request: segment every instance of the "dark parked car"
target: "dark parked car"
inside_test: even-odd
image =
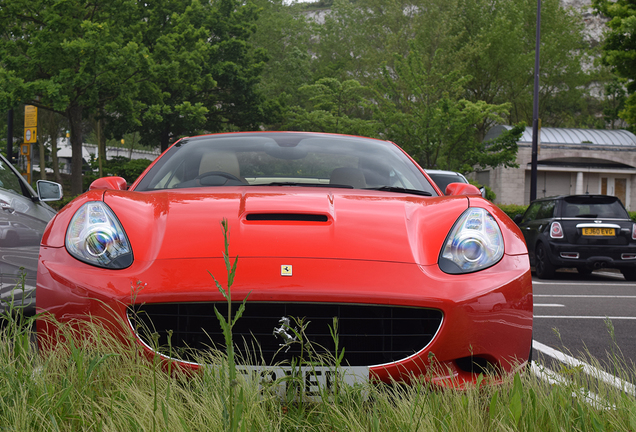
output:
[[[20,174],[4,157],[0,154],[0,314],[5,311],[9,302],[13,299],[15,306],[24,306],[26,313],[33,313],[35,309],[34,293],[40,241],[47,223],[57,213],[44,202],[62,199],[62,187],[58,183],[40,180],[37,183],[37,192],[30,186]],[[21,275],[24,271],[25,280],[24,293],[21,288]]]
[[[552,278],[557,268],[576,268],[580,274],[588,274],[598,268],[612,268],[619,269],[627,280],[636,282],[636,225],[632,221],[620,200],[614,196],[596,195],[574,195],[544,198],[532,202],[524,214],[515,216],[515,221],[521,229],[525,238],[531,263],[535,268],[537,277],[544,279]]]
[[[468,184],[469,182],[464,175],[460,173],[452,171],[440,170],[426,170],[426,172],[432,179],[440,189],[440,190],[446,194],[446,188],[449,184],[454,183],[463,183]],[[485,197],[485,188],[481,186],[480,192],[483,197]]]

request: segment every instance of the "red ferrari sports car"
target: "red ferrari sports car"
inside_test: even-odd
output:
[[[320,354],[334,353],[333,322],[335,318],[340,351],[345,348],[341,366],[358,379],[409,380],[416,375],[441,386],[470,386],[482,372],[495,382],[525,364],[532,350],[532,285],[527,248],[518,227],[471,184],[450,183],[444,196],[425,173],[405,152],[391,142],[354,136],[299,132],[255,132],[205,135],[181,139],[159,157],[129,188],[121,177],[98,178],[85,193],[63,208],[47,227],[42,242],[37,279],[36,307],[60,321],[99,320],[123,340],[135,340],[148,354],[169,357],[185,368],[200,368],[196,352],[225,344],[215,310],[227,310],[226,302],[209,273],[226,286],[223,220],[228,221],[230,257],[239,256],[231,299],[239,303],[247,297],[245,311],[234,327],[234,339],[243,358],[256,359],[249,367],[259,369],[270,367],[281,373],[303,355],[299,334]],[[49,320],[38,320],[39,337],[56,337]],[[313,376],[306,379],[308,388],[325,378]],[[144,328],[156,332],[155,340]]]

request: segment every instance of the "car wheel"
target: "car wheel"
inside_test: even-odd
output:
[[[535,254],[536,257],[535,270],[537,277],[541,279],[550,279],[554,277],[555,272],[555,268],[549,260],[548,254],[545,247],[542,243],[538,243],[536,247]]]
[[[628,268],[626,269],[621,269],[621,272],[626,280],[629,281],[636,281],[636,268]]]

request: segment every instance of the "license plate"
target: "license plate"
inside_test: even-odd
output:
[[[615,234],[615,229],[613,228],[582,228],[582,234],[585,236],[614,236]]]
[[[326,366],[306,366],[299,368],[284,367],[278,366],[268,367],[237,365],[237,373],[247,379],[256,381],[262,388],[271,386],[281,398],[290,397],[310,401],[318,401],[332,397],[338,386],[347,385],[352,386],[369,382],[369,367],[341,367],[337,368]]]

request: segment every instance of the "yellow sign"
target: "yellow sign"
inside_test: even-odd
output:
[[[30,155],[30,148],[31,148],[30,144],[26,144],[22,143],[20,147],[20,151],[21,155],[27,156]]]
[[[25,116],[24,127],[27,128],[37,128],[37,107],[30,105],[26,105],[25,108]]]
[[[27,143],[35,143],[37,140],[37,129],[36,127],[32,127],[26,128],[25,126],[24,133],[24,142]]]

